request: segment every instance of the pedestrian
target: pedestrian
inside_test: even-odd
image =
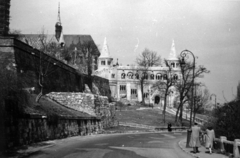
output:
[[[196,122],[195,124],[194,122],[194,126],[192,126],[191,131],[192,131],[190,140],[190,144],[189,144],[192,148],[193,146],[193,153],[195,153],[199,152],[198,147],[202,146],[201,145],[200,142],[199,137],[201,130],[201,129]]]
[[[209,149],[209,152],[211,155],[213,147],[213,142],[215,138],[215,134],[214,129],[210,126],[209,126],[206,131],[206,148]]]
[[[172,127],[171,123],[168,123],[168,131],[171,132],[172,131]]]

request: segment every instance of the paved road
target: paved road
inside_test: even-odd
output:
[[[45,148],[31,154],[27,157],[34,158],[190,158],[191,156],[187,154],[180,149],[178,145],[179,140],[186,138],[186,133],[165,133],[146,133],[142,134],[138,133],[132,134],[121,134],[105,135],[101,135],[81,137],[74,137],[66,139],[53,141],[51,147]]]

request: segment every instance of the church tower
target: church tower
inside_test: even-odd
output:
[[[98,59],[98,69],[101,70],[105,68],[108,68],[112,66],[112,63],[113,59],[110,55],[107,43],[107,40],[105,36],[103,47],[102,48],[100,57]]]
[[[59,2],[58,11],[58,17],[57,21],[55,25],[55,36],[58,42],[59,40],[62,32],[62,28],[60,16],[60,4]]]

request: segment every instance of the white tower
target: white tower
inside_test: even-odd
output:
[[[174,40],[172,40],[172,44],[169,56],[167,60],[168,60],[168,64],[171,65],[172,68],[176,68],[179,67],[177,54],[176,53],[175,45]]]
[[[105,37],[103,46],[102,48],[100,57],[98,59],[98,70],[102,70],[108,68],[112,66],[112,63],[113,59],[110,55],[107,43],[106,37]]]

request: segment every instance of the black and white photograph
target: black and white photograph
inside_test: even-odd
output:
[[[240,26],[240,0],[0,0],[0,158],[7,158],[240,158]]]

